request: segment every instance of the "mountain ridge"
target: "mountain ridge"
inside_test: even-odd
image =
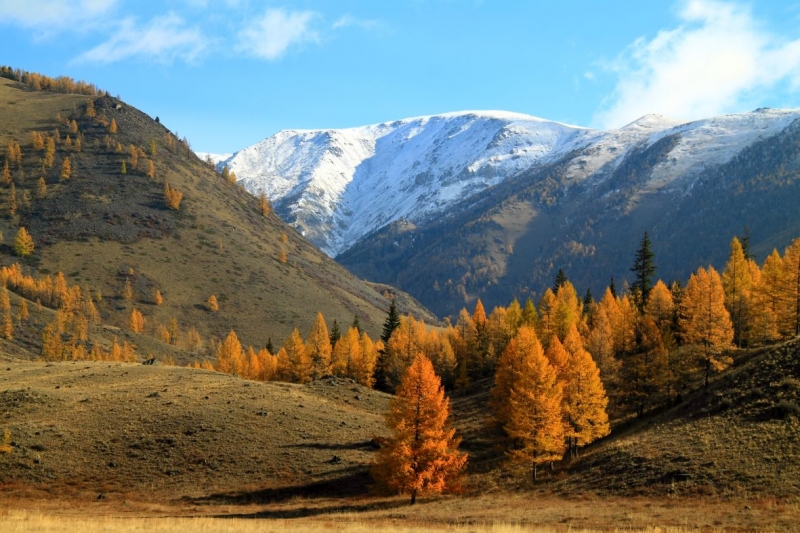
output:
[[[446,212],[453,204],[483,191],[519,173],[543,166],[573,151],[582,152],[570,171],[573,180],[587,180],[608,164],[617,164],[635,145],[649,145],[668,135],[681,134],[686,142],[677,146],[673,162],[665,160],[649,188],[658,189],[706,164],[721,164],[757,139],[784,129],[791,120],[800,117],[800,110],[760,110],[683,123],[658,115],[646,115],[619,129],[604,131],[578,127],[518,113],[499,111],[466,111],[416,117],[359,127],[340,129],[284,130],[252,146],[239,151],[219,165],[229,165],[245,188],[256,194],[264,191],[272,200],[278,213],[330,256],[340,255],[364,236],[402,218],[418,224]]]

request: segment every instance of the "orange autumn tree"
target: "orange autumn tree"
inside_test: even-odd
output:
[[[331,373],[331,346],[329,333],[322,313],[318,312],[310,331],[306,343],[306,349],[308,356],[311,360],[312,370],[311,379],[316,380]]]
[[[582,340],[574,323],[568,332],[564,342],[564,347],[568,355],[560,373],[564,393],[562,403],[565,417],[568,423],[568,450],[571,456],[577,456],[577,449],[609,434],[610,428],[606,409],[608,402],[606,392],[600,377],[600,373],[590,353],[584,349]]]
[[[455,429],[450,428],[447,422],[450,410],[449,401],[429,359],[418,353],[406,371],[396,391],[396,397],[392,400],[387,418],[387,423],[391,436],[386,446],[381,449],[371,472],[380,485],[390,490],[411,495],[411,504],[415,504],[418,494],[426,492],[440,493],[456,487],[461,473],[466,466],[467,456],[457,450],[461,439],[455,437]]]
[[[705,386],[707,389],[711,370],[723,371],[733,361],[723,351],[731,347],[734,335],[733,328],[729,313],[724,304],[724,290],[721,278],[713,267],[706,269],[700,267],[696,274],[692,274],[684,292],[679,311],[679,326],[684,343],[694,348],[704,372]]]
[[[562,407],[563,389],[557,378],[556,372],[545,356],[537,340],[531,348],[521,351],[516,372],[516,376],[505,403],[507,420],[504,428],[512,446],[507,453],[512,462],[532,467],[533,480],[537,479],[538,466],[544,463],[562,459],[565,447],[565,425],[563,421]]]

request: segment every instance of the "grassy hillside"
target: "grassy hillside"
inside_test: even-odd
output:
[[[46,363],[25,361],[2,351],[0,355],[0,430],[10,429],[13,453],[0,455],[0,494],[11,509],[37,500],[37,508],[55,510],[66,503],[89,514],[211,515],[268,518],[318,517],[325,520],[362,521],[378,524],[476,524],[498,522],[605,530],[661,525],[676,528],[791,531],[800,515],[797,503],[800,493],[800,339],[773,348],[741,354],[736,365],[713,381],[709,389],[687,394],[681,404],[615,429],[611,435],[582,452],[578,459],[558,464],[532,485],[526,472],[510,470],[487,424],[487,383],[479,383],[453,397],[453,418],[471,462],[465,495],[428,499],[410,509],[405,498],[370,496],[366,470],[374,455],[374,437],[382,435],[389,396],[340,379],[325,379],[306,385],[249,382],[218,373],[176,367],[87,362]]]
[[[257,200],[207,167],[160,122],[114,98],[30,91],[14,81],[0,78],[0,150],[6,155],[8,141],[15,140],[21,146],[22,164],[10,166],[18,210],[11,215],[11,186],[0,189],[0,226],[5,244],[0,247],[0,261],[6,265],[16,261],[10,245],[19,226],[25,226],[36,242],[35,253],[23,263],[32,273],[49,274],[63,271],[69,283],[84,287],[101,298],[97,303],[104,322],[124,328],[135,305],[147,318],[147,331],[176,319],[182,332],[194,325],[205,339],[223,336],[233,327],[245,343],[263,347],[270,337],[278,347],[296,325],[305,337],[317,311],[322,311],[330,324],[334,319],[346,326],[357,316],[362,326],[376,337],[389,304],[383,292],[356,278],[316,249],[273,214],[262,216]],[[32,131],[59,138],[52,168],[42,169],[43,150],[33,148]],[[179,212],[168,209],[163,195],[166,182],[184,193]],[[433,317],[411,298],[400,298],[402,308],[433,321]],[[213,293],[221,304],[218,313],[209,312],[203,305]],[[72,174],[66,181],[60,177],[63,160],[70,159]],[[37,196],[38,179],[44,174],[47,190],[44,199]],[[119,297],[126,282],[132,286],[132,300]],[[137,170],[129,152],[132,145],[140,156]],[[163,305],[153,303],[156,289],[163,294]],[[154,163],[155,177],[147,177],[149,159]],[[86,108],[91,101],[97,114],[87,117]],[[78,136],[83,140],[80,152],[74,144]],[[69,131],[73,119],[80,134]],[[118,132],[110,133],[112,119]],[[73,144],[66,146],[67,134]]]

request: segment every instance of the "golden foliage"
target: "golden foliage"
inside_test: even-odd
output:
[[[68,157],[63,160],[61,170],[59,176],[61,180],[68,180],[71,176],[72,170],[71,161],[69,157]]]
[[[33,239],[26,229],[25,227],[20,227],[15,237],[13,244],[13,248],[16,255],[21,257],[25,257],[29,256],[33,253],[35,246]]]
[[[134,307],[132,310],[131,315],[129,321],[129,329],[135,333],[140,333],[144,332],[145,326],[145,319],[141,312]]]
[[[323,314],[318,312],[310,331],[306,343],[306,350],[311,361],[312,370],[311,379],[315,380],[331,373],[331,350],[330,338]]]
[[[219,309],[219,305],[216,296],[212,294],[208,299],[206,302],[206,307],[208,311],[213,312],[217,312]]]
[[[180,209],[180,205],[183,195],[182,190],[175,188],[171,188],[169,182],[165,183],[164,195],[167,206],[170,209],[177,211]]]
[[[724,290],[720,276],[712,266],[707,269],[700,267],[696,273],[691,276],[684,293],[679,310],[679,326],[684,343],[695,348],[704,371],[706,387],[712,370],[721,371],[731,363],[731,358],[724,353],[731,345],[733,338],[733,328],[729,313],[724,304]]]
[[[455,430],[449,427],[448,420],[450,411],[449,400],[445,395],[439,377],[435,374],[432,363],[422,354],[418,354],[404,374],[390,405],[390,411],[387,417],[387,425],[391,435],[386,446],[380,449],[372,471],[375,478],[384,488],[403,494],[410,494],[412,505],[419,494],[428,492],[439,493],[458,488],[459,479],[467,461],[466,455],[457,450],[460,439],[455,437]]]

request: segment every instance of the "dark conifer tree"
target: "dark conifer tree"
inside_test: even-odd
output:
[[[608,288],[612,296],[616,298],[617,296],[616,288],[614,278],[612,275]]]
[[[359,334],[363,333],[362,332],[362,331],[359,320],[357,315],[354,315],[354,319],[352,325],[350,326],[358,330]]]
[[[335,348],[336,344],[341,337],[341,332],[340,328],[336,319],[334,319],[330,333],[330,343],[332,348]]]
[[[645,232],[639,248],[636,253],[634,264],[630,269],[635,275],[635,279],[633,285],[634,292],[636,295],[636,302],[641,312],[653,285],[653,278],[657,269],[654,260],[654,254],[651,249],[651,242],[647,233]]]
[[[583,298],[584,310],[587,310],[590,305],[594,302],[594,299],[591,290],[591,288],[587,288],[586,292]]]
[[[387,378],[387,354],[386,347],[392,334],[400,325],[400,316],[397,310],[396,302],[393,298],[385,321],[383,327],[382,333],[380,338],[384,346],[378,353],[375,368],[375,388],[385,392],[393,392],[393,387]]]
[[[381,341],[385,344],[387,344],[391,335],[400,324],[400,316],[397,310],[395,299],[392,299],[388,314],[383,326],[381,337]]]
[[[554,282],[553,291],[554,294],[558,292],[558,289],[568,281],[568,279],[562,269],[559,269]]]
[[[269,336],[268,341],[265,347],[268,352],[272,355],[275,355],[273,344],[271,340],[271,336],[270,338]]]
[[[750,229],[748,225],[745,225],[743,229],[743,234],[739,239],[745,259],[746,260],[750,260],[755,258],[750,252],[750,246],[751,242],[750,233]]]

